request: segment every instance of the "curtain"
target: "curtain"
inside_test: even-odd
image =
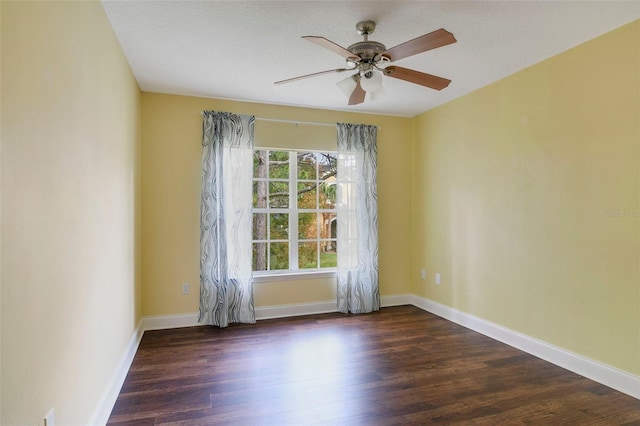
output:
[[[205,111],[203,127],[202,186],[201,201],[200,310],[199,323],[224,327],[233,322],[255,323],[251,259],[252,255],[252,185],[254,117],[221,112]]]
[[[338,141],[337,180],[337,245],[338,249],[337,266],[337,297],[338,311],[345,313],[365,313],[379,310],[380,304],[378,273],[377,190],[376,181],[377,145],[377,128],[373,126],[338,123],[337,128]]]

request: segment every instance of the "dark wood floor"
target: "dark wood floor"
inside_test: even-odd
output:
[[[146,332],[109,420],[110,425],[152,425],[156,424],[207,425],[314,425],[460,424],[485,425],[529,424],[562,425],[640,425],[640,401],[414,307],[402,306],[384,309],[374,314],[355,316],[330,314],[262,321],[255,325],[235,325],[225,329],[198,327]]]

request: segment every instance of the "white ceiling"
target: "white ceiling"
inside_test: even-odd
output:
[[[640,18],[640,1],[326,1],[103,1],[104,7],[142,91],[242,100],[246,101],[405,116],[411,117],[449,101],[634,20]],[[440,92],[389,77],[384,78],[385,93],[382,98],[355,106],[347,106],[347,99],[335,84],[347,74],[330,74],[276,86],[275,81],[310,73],[344,67],[345,59],[300,37],[306,35],[323,36],[344,47],[363,39],[355,32],[355,24],[362,20],[375,20],[378,26],[370,38],[391,47],[443,27],[454,34],[459,42],[397,61],[393,64],[452,79],[452,84]]]

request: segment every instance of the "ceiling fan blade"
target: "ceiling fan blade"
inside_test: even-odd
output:
[[[364,102],[366,92],[363,90],[360,84],[360,83],[359,79],[356,86],[349,99],[348,105],[356,105],[361,103]]]
[[[391,48],[382,53],[381,56],[385,56],[392,62],[420,53],[457,42],[453,34],[441,28],[440,29],[424,35]]]
[[[318,72],[310,74],[299,76],[292,78],[275,82],[274,84],[282,84],[291,82],[308,78],[326,74],[334,73],[338,73],[346,71],[353,70],[354,69],[341,68],[337,69],[336,69]]]
[[[436,76],[405,68],[394,66],[387,66],[383,71],[385,75],[391,77],[403,80],[430,88],[437,90],[441,90],[446,87],[451,83],[451,80]]]
[[[303,36],[303,38],[327,49],[347,59],[359,60],[359,57],[348,50],[342,47],[323,37],[317,36]]]

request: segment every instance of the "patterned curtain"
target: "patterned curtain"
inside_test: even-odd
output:
[[[378,273],[377,190],[376,181],[377,147],[377,127],[371,126],[338,123],[337,128],[338,139],[337,184],[337,245],[338,249],[337,268],[337,302],[339,311],[345,313],[365,313],[379,310],[380,304]]]
[[[203,148],[202,167],[200,284],[200,323],[225,327],[234,322],[255,323],[251,258],[252,260],[252,175],[253,161],[254,117],[221,112],[205,111],[203,115]]]

